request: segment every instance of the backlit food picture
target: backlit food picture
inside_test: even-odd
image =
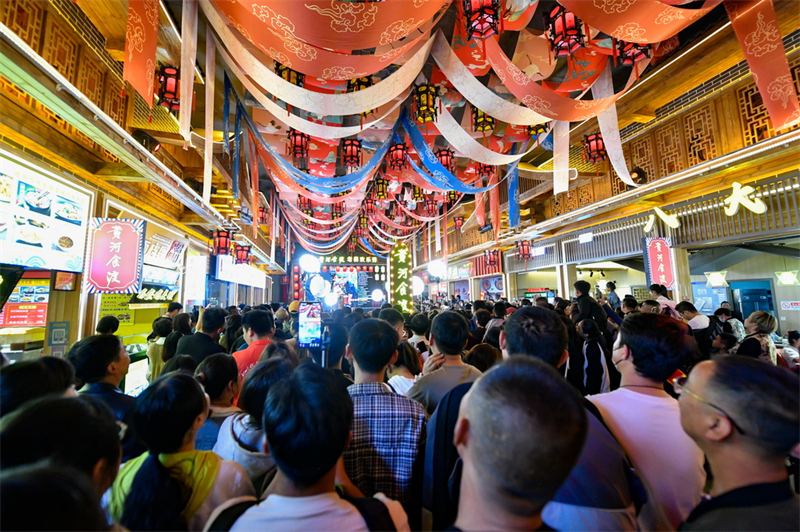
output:
[[[81,208],[73,202],[59,196],[58,195],[55,205],[55,215],[56,219],[68,222],[69,223],[80,226],[82,224],[83,212]]]
[[[33,212],[46,216],[50,216],[53,199],[53,195],[49,191],[41,189],[20,181],[18,187],[17,204]]]
[[[13,198],[13,181],[12,177],[4,174],[0,174],[0,202],[5,203],[10,203]]]

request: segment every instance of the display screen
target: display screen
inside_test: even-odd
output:
[[[301,302],[299,308],[298,344],[302,347],[310,347],[312,348],[321,346],[321,304],[318,302]]]
[[[47,322],[47,313],[50,291],[50,272],[29,272],[24,275],[13,289],[0,314],[0,327],[44,327]]]
[[[0,158],[0,262],[34,268],[75,272],[82,272],[91,196],[35,172],[4,158]]]
[[[55,291],[73,291],[76,289],[77,279],[77,274],[65,272],[55,272],[52,289]]]
[[[125,377],[124,390],[123,390],[126,395],[136,397],[148,386],[147,375],[149,361],[148,357],[144,359],[130,364],[128,372]]]

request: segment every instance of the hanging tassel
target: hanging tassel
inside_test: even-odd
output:
[[[612,53],[614,66],[618,66],[617,42],[616,38],[612,38]]]
[[[152,112],[152,108],[151,106],[148,119],[148,123],[152,123],[153,119]]]
[[[585,21],[584,24],[584,28],[586,41],[586,45],[589,46],[592,44],[591,37],[590,29],[587,23]]]

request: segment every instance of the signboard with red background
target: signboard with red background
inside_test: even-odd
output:
[[[671,239],[663,237],[645,238],[645,265],[649,284],[659,284],[663,285],[668,289],[674,289],[676,284],[676,277],[671,245]]]
[[[0,327],[42,327],[46,325],[50,290],[50,271],[27,271],[15,286],[8,299],[0,312]]]
[[[143,261],[146,221],[127,219],[129,220],[93,218],[91,224],[91,243],[86,277],[88,293],[136,293],[140,290]]]

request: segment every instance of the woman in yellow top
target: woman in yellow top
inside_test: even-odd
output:
[[[112,487],[110,502],[110,509],[114,520],[129,530],[143,531],[160,530],[202,530],[211,512],[219,505],[232,498],[255,494],[252,484],[243,468],[238,463],[220,459],[214,452],[194,450],[196,433],[205,422],[210,405],[208,397],[198,382],[188,374],[173,373],[156,380],[137,398],[131,418],[133,430],[147,447],[149,452],[128,461],[122,468]]]
[[[164,347],[166,338],[172,331],[172,320],[167,318],[159,318],[153,324],[153,340],[148,346],[147,353],[149,361],[148,376],[148,383],[156,380],[160,375],[163,369],[165,363],[164,356]]]

